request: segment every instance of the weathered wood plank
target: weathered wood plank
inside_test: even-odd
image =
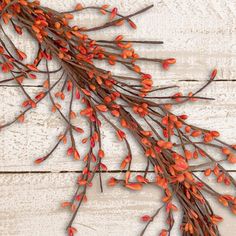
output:
[[[29,235],[44,236],[55,235],[60,236],[65,235],[64,231],[66,224],[70,217],[70,213],[66,210],[60,209],[60,202],[70,199],[72,192],[75,188],[74,184],[77,174],[28,174],[24,175],[20,174],[0,175],[0,184],[1,188],[0,197],[0,229],[1,235],[12,236],[31,236]],[[104,183],[104,193],[100,193],[98,179],[96,178],[93,187],[89,190],[88,197],[89,201],[83,206],[75,221],[75,225],[78,229],[78,235],[87,235],[91,236],[100,235],[110,235],[114,236],[123,235],[131,236],[139,234],[144,226],[140,221],[140,217],[145,214],[153,214],[160,205],[161,193],[159,189],[151,186],[146,187],[140,192],[131,192],[121,187],[109,188]],[[225,220],[220,225],[220,229],[223,236],[231,235],[235,228],[235,217],[227,209],[223,209],[218,203],[210,198],[216,213],[223,216]],[[154,221],[147,232],[146,236],[158,235],[158,233],[164,225],[165,215],[161,213],[159,217]],[[176,224],[173,230],[173,235],[181,235]],[[179,213],[175,213],[175,217],[177,225],[181,217]],[[105,183],[110,175],[104,173],[103,178]],[[210,178],[208,183],[216,186]],[[224,188],[219,186],[219,191],[224,191]]]
[[[235,13],[236,5],[234,1],[228,0],[214,2],[201,0],[197,2],[191,1],[187,3],[183,0],[177,1],[164,0],[159,2],[154,2],[154,8],[147,13],[134,18],[138,26],[138,30],[134,31],[126,25],[124,27],[107,29],[101,33],[100,31],[89,34],[97,39],[110,39],[119,34],[123,34],[129,39],[163,40],[166,44],[159,46],[155,46],[135,45],[141,55],[147,55],[151,57],[159,57],[163,58],[170,57],[176,57],[178,62],[168,73],[161,71],[159,67],[153,63],[148,64],[144,64],[145,71],[153,74],[154,78],[170,78],[174,81],[183,80],[205,80],[211,68],[218,67],[219,71],[219,79],[228,80],[235,80],[236,76],[236,71],[234,66],[236,58],[236,48],[235,43],[236,39],[235,18]],[[153,4],[153,0],[143,0],[145,1],[130,0],[125,2],[112,0],[108,2],[112,6],[118,6],[120,12],[127,14],[148,5]],[[76,24],[91,26],[96,22],[102,22],[108,19],[95,11],[88,11],[83,13],[79,13],[75,20]],[[36,44],[32,42],[26,34],[23,38],[12,36],[13,41],[24,51],[29,53],[28,61],[32,60],[33,56],[36,51]],[[49,1],[43,0],[42,4],[52,7],[60,11],[67,9],[72,9],[76,4],[76,0],[64,1]],[[101,5],[107,2],[105,0],[87,1],[80,1],[85,5]],[[27,81],[26,84],[37,84],[37,81]],[[122,73],[119,67],[113,70],[118,73]],[[11,30],[7,29],[8,33]]]
[[[23,124],[16,124],[11,127],[4,129],[0,132],[0,161],[1,159],[0,171],[19,171],[42,170],[62,171],[63,170],[77,170],[81,169],[80,165],[71,160],[65,156],[66,147],[62,146],[53,154],[52,158],[45,164],[41,166],[33,166],[32,163],[34,159],[46,154],[53,146],[56,142],[56,138],[63,130],[63,121],[59,118],[59,114],[54,114],[50,112],[50,102],[46,99],[41,105],[26,116],[26,122]],[[216,101],[205,101],[183,105],[175,109],[177,114],[190,113],[190,122],[205,128],[220,130],[223,140],[229,142],[235,142],[235,127],[234,127],[236,111],[236,91],[232,81],[231,83],[218,82],[209,87],[203,94],[204,96],[215,97]],[[108,158],[103,161],[108,165],[109,169],[114,170],[118,168],[120,162],[126,154],[125,146],[117,140],[114,132],[108,124],[104,124],[102,135],[105,149]],[[18,88],[0,87],[0,111],[1,109],[0,120],[1,124],[13,118],[21,109],[19,106],[24,99],[20,94]],[[135,149],[134,154],[137,158],[135,163],[131,166],[135,170],[140,170],[145,168],[142,151]],[[184,82],[179,82],[180,86],[185,90],[193,89],[192,83]],[[74,123],[86,128],[86,121],[78,117]],[[32,95],[41,89],[35,88],[27,88]],[[196,89],[201,83],[194,82]],[[80,145],[79,149],[84,153],[84,149]],[[234,165],[227,168],[235,169]],[[86,133],[80,137],[86,137]],[[80,112],[75,107],[75,111]]]

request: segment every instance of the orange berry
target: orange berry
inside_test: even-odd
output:
[[[233,164],[236,164],[236,156],[234,154],[230,153],[228,156],[227,160],[229,160],[227,161]]]
[[[230,150],[228,148],[224,147],[222,149],[222,153],[226,155],[229,155],[230,154]]]
[[[217,73],[217,69],[214,69],[211,74],[210,79],[212,80],[216,77]]]
[[[131,183],[127,184],[124,186],[132,190],[136,190],[137,191],[142,189],[142,184],[138,183]]]
[[[202,132],[200,130],[196,130],[192,132],[191,135],[193,137],[199,137],[200,136]]]
[[[213,171],[209,168],[210,169],[206,169],[204,172],[205,177],[206,176],[210,176],[212,172]]]

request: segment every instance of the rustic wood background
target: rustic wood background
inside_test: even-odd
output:
[[[122,13],[129,13],[152,3],[156,6],[147,13],[135,18],[138,28],[135,32],[127,27],[108,29],[103,33],[99,32],[92,35],[97,39],[109,39],[119,34],[123,34],[129,39],[163,40],[165,44],[161,46],[138,46],[138,51],[151,57],[176,57],[178,62],[169,72],[162,72],[157,65],[151,63],[145,66],[145,70],[153,75],[157,85],[178,84],[181,90],[186,91],[196,89],[207,79],[211,69],[217,67],[219,71],[217,79],[202,95],[216,98],[215,101],[184,105],[176,110],[192,114],[190,118],[194,123],[203,127],[213,128],[220,131],[224,140],[232,143],[236,141],[235,129],[236,102],[236,0],[175,0],[107,0],[84,0],[80,2],[87,5],[101,5],[107,3],[118,7]],[[53,144],[61,129],[58,116],[49,112],[49,101],[45,100],[39,108],[30,113],[25,124],[21,125],[17,124],[0,132],[0,235],[23,236],[60,236],[65,235],[65,226],[71,215],[65,210],[60,209],[60,203],[70,198],[75,188],[75,180],[80,168],[79,164],[68,159],[65,154],[65,147],[60,147],[49,161],[40,166],[33,165],[33,160],[44,154]],[[159,205],[160,191],[146,186],[141,193],[134,193],[118,187],[113,189],[105,187],[104,193],[100,193],[97,179],[94,186],[89,192],[87,204],[82,207],[75,224],[79,231],[78,235],[100,236],[137,235],[144,226],[139,219],[143,214],[152,214]],[[21,109],[17,106],[23,100],[15,84],[5,84],[0,86],[0,123],[6,121],[15,115]],[[122,147],[114,138],[113,134],[109,132],[109,127],[104,126],[103,136],[106,143],[107,158],[105,162],[111,171],[116,172],[122,157]],[[213,200],[213,206],[217,214],[221,214],[226,220],[219,226],[223,236],[235,235],[236,229],[236,217]],[[42,4],[62,11],[73,8],[77,2],[76,0],[41,0]],[[77,24],[91,25],[99,19],[102,15],[91,13],[79,16]],[[161,217],[152,223],[146,235],[157,235],[165,219]],[[142,160],[142,155],[137,150],[138,161],[132,166],[133,171],[142,171],[144,166]],[[30,42],[17,38],[13,38],[25,51],[33,49]],[[38,91],[40,83],[33,82],[26,85],[31,93]],[[209,182],[223,192],[225,187],[215,184],[213,179],[209,178]],[[119,173],[104,173],[103,177],[104,181],[110,176],[119,175]],[[177,224],[172,235],[180,235]],[[236,166],[228,166],[233,175],[236,171]]]

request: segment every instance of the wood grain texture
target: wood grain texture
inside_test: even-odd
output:
[[[218,80],[201,95],[217,98],[215,101],[183,105],[175,110],[178,114],[185,112],[190,115],[190,120],[200,126],[219,130],[222,134],[223,139],[228,142],[235,142],[236,90],[236,2],[232,0],[187,0],[128,0],[124,1],[110,0],[82,0],[81,3],[87,5],[100,5],[108,3],[119,8],[120,12],[127,14],[143,7],[154,3],[154,8],[148,13],[134,19],[138,26],[137,32],[126,27],[106,29],[103,33],[99,32],[92,33],[91,37],[98,39],[109,39],[119,34],[125,35],[127,39],[163,40],[166,44],[159,46],[136,46],[139,53],[155,57],[177,57],[177,64],[167,72],[163,72],[158,65],[152,63],[143,65],[147,73],[151,73],[155,79],[155,85],[178,84],[181,90],[185,92],[196,89],[207,79],[211,69],[217,67],[219,71]],[[56,136],[61,132],[63,123],[57,114],[49,114],[49,101],[45,100],[38,108],[27,115],[26,123],[22,125],[17,124],[0,132],[0,197],[0,235],[13,236],[26,236],[35,235],[40,236],[65,235],[64,228],[69,216],[68,212],[59,209],[59,202],[69,199],[75,187],[75,181],[77,174],[72,173],[81,169],[81,163],[70,160],[65,155],[65,147],[61,146],[48,162],[38,167],[32,164],[34,159],[46,153],[56,140]],[[105,187],[105,192],[101,195],[96,180],[95,185],[90,191],[88,204],[83,206],[76,221],[79,231],[79,235],[98,236],[138,235],[142,227],[138,217],[154,212],[159,203],[160,193],[158,189],[147,187],[140,193],[130,192],[119,187],[112,189]],[[15,116],[21,110],[17,105],[24,101],[16,85],[12,83],[0,85],[0,123],[4,123]],[[103,133],[103,139],[107,154],[105,162],[111,170],[117,170],[121,159],[125,154],[124,146],[116,141],[114,134],[106,124]],[[223,236],[233,235],[236,229],[235,218],[228,212],[213,201],[217,213],[223,215],[226,220],[219,226]],[[42,4],[62,11],[73,8],[79,1],[75,0],[60,1],[56,0],[41,0]],[[90,11],[76,16],[75,23],[88,26],[100,21],[102,16]],[[13,36],[13,40],[23,51],[28,52],[32,55],[36,50],[35,44],[31,42],[26,35],[24,39]],[[41,89],[40,85],[45,78],[41,76],[37,81],[26,80],[24,84],[32,95]],[[152,224],[146,236],[157,235],[165,218],[161,217]],[[142,153],[136,149],[137,162],[133,164],[132,170],[144,170]],[[47,172],[71,171],[71,173],[31,173],[25,174],[13,172]],[[122,67],[116,67],[115,72],[122,75]],[[173,235],[180,235],[179,228],[175,227]],[[236,171],[233,165],[226,168]],[[110,174],[103,174],[105,181]],[[218,186],[219,191],[223,191],[223,187]],[[214,185],[213,180],[208,181]],[[83,120],[82,125],[87,125]]]
[[[66,156],[66,151],[69,145],[61,145],[59,148],[45,164],[39,166],[33,164],[34,159],[46,154],[55,145],[58,135],[63,132],[63,122],[60,118],[59,114],[54,114],[49,111],[51,106],[50,102],[47,98],[38,108],[26,115],[26,121],[23,125],[18,123],[0,132],[0,157],[2,161],[2,165],[0,165],[0,171],[40,171],[44,170],[51,171],[76,171],[81,169],[81,162],[76,163]],[[230,143],[235,141],[234,138],[235,129],[234,124],[236,113],[236,87],[233,82],[221,82],[213,83],[202,95],[209,97],[215,97],[216,101],[205,101],[185,104],[175,109],[177,114],[189,114],[189,122],[204,128],[215,129],[220,131],[224,140]],[[102,130],[102,140],[106,155],[104,162],[110,170],[116,170],[126,154],[124,143],[118,141],[114,131],[111,128],[109,124],[105,123]],[[19,89],[11,87],[0,87],[0,122],[3,123],[13,119],[21,110],[20,105],[24,99],[20,94]],[[135,160],[132,166],[132,170],[144,170],[146,164],[144,160],[143,154],[140,149],[134,149]],[[188,91],[201,86],[201,82],[179,82],[178,84],[183,90]],[[80,117],[74,122],[86,130],[87,122]],[[30,94],[35,94],[41,89],[37,88],[27,88]],[[85,145],[80,144],[79,148],[82,154],[86,148]],[[78,140],[79,143],[88,134],[84,133]],[[227,169],[234,169],[234,166],[228,165]],[[79,112],[74,105],[75,110]]]
[[[1,186],[0,199],[1,208],[0,213],[0,229],[1,235],[10,236],[29,236],[33,235],[40,236],[65,235],[64,230],[66,223],[69,219],[69,210],[61,209],[60,203],[70,198],[75,187],[74,183],[77,175],[72,173],[60,174],[24,174],[0,175],[0,184]],[[74,225],[78,228],[78,235],[88,235],[95,236],[110,235],[114,236],[125,235],[129,236],[138,235],[145,225],[140,221],[140,217],[145,214],[153,214],[157,208],[161,206],[160,201],[162,195],[158,187],[153,187],[147,186],[140,192],[129,191],[121,187],[109,188],[104,185],[104,193],[100,192],[98,181],[94,181],[94,185],[89,191],[88,202],[82,206]],[[224,222],[220,224],[222,235],[232,235],[231,233],[234,228],[235,219],[229,211],[223,208],[214,200],[209,198],[213,204],[213,208],[217,214],[224,215]],[[161,213],[151,225],[146,234],[151,236],[157,235],[164,226],[165,214]],[[177,212],[174,216],[176,221],[176,225],[172,235],[181,235],[177,226],[181,218],[181,214]],[[104,184],[111,175],[104,174],[103,178]],[[216,187],[213,181],[209,179],[208,183]],[[224,191],[223,187],[219,187],[219,191]],[[118,174],[112,176],[118,177]],[[224,193],[230,193],[229,191]]]

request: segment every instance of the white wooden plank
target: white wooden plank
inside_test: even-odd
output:
[[[2,130],[0,133],[0,158],[1,162],[0,171],[10,171],[49,170],[55,171],[70,170],[77,170],[81,169],[81,165],[72,160],[65,155],[66,147],[62,145],[53,155],[51,159],[46,163],[40,166],[36,166],[32,165],[34,159],[46,154],[53,146],[56,141],[56,137],[63,132],[64,122],[59,118],[59,114],[54,114],[50,112],[50,102],[46,99],[41,105],[26,116],[26,121],[23,125],[17,123],[12,126]],[[190,114],[189,122],[200,126],[206,128],[217,130],[221,132],[223,140],[231,143],[235,143],[235,127],[234,127],[236,111],[236,92],[233,81],[226,84],[223,82],[218,82],[209,87],[203,94],[204,96],[215,97],[216,101],[205,101],[183,105],[175,109],[177,114]],[[114,132],[109,125],[105,123],[103,128],[102,135],[104,144],[103,145],[107,155],[103,162],[108,165],[109,169],[113,170],[118,168],[119,164],[126,154],[125,146],[117,140]],[[16,88],[0,87],[0,111],[1,109],[0,120],[1,124],[13,118],[21,109],[19,106],[23,100]],[[145,169],[145,164],[142,151],[134,148],[134,154],[137,159],[131,167],[135,170]],[[185,90],[192,89],[193,85],[197,88],[201,83],[180,82],[180,86]],[[74,123],[82,126],[86,131],[86,121],[79,118]],[[40,89],[32,88],[28,88],[29,94],[35,94]],[[79,148],[82,154],[85,153],[80,144]],[[230,169],[235,168],[234,166],[229,166]],[[87,136],[83,133],[82,138]],[[136,144],[131,141],[135,148]],[[79,112],[75,107],[75,111]]]
[[[48,236],[55,235],[60,236],[65,235],[64,229],[70,218],[70,213],[66,210],[60,208],[60,202],[70,199],[72,192],[75,188],[74,184],[77,174],[65,174],[20,174],[0,175],[0,183],[1,187],[0,198],[0,229],[1,235],[12,236],[28,236],[32,235],[39,236]],[[140,217],[145,214],[153,214],[160,205],[161,192],[158,188],[149,186],[144,188],[139,192],[133,192],[120,187],[111,188],[104,185],[104,193],[99,192],[98,178],[96,178],[93,187],[89,190],[88,197],[88,202],[82,206],[79,214],[75,221],[75,225],[78,229],[78,235],[98,236],[103,235],[109,235],[113,236],[124,235],[131,236],[139,234],[145,225],[140,221]],[[231,235],[236,230],[235,225],[236,218],[226,209],[222,208],[216,201],[213,201],[213,208],[216,214],[223,216],[225,220],[220,224],[221,236]],[[165,218],[164,214],[161,214],[150,226],[146,234],[148,236],[157,235],[164,223]],[[171,235],[181,235],[177,225],[180,219],[180,213],[175,213],[176,224]],[[103,175],[104,183],[112,175]],[[219,191],[231,192],[219,186]],[[215,187],[217,186],[209,179],[208,183]],[[209,199],[211,203],[213,199]]]
[[[152,63],[148,64],[144,64],[145,71],[152,73],[155,78],[170,78],[174,81],[179,80],[205,80],[210,70],[217,66],[219,70],[219,78],[225,80],[235,80],[236,72],[234,65],[236,61],[236,43],[235,14],[236,4],[232,0],[216,1],[207,1],[201,0],[197,2],[180,0],[176,1],[165,0],[154,3],[154,8],[145,14],[135,17],[139,29],[135,31],[126,26],[118,28],[105,29],[103,32],[90,33],[91,37],[98,39],[110,39],[119,34],[123,34],[129,39],[163,40],[165,44],[161,46],[135,46],[142,55],[147,55],[151,57],[159,57],[163,58],[170,57],[176,57],[178,62],[176,66],[172,67],[169,73],[164,72],[160,70],[159,66]],[[137,1],[139,0],[120,1],[110,0],[109,5],[118,7],[121,13],[126,14],[148,5],[153,4],[152,0]],[[93,11],[91,11],[77,14],[75,23],[84,26],[92,25],[96,22],[103,22],[107,18]],[[27,36],[23,37],[16,37],[12,35],[13,40],[23,51],[28,52],[29,56],[28,62],[32,58],[36,49],[35,44]],[[50,1],[42,0],[42,4],[56,9],[62,11],[66,9],[72,9],[76,4],[77,0],[63,1]],[[104,0],[85,0],[81,3],[87,6],[92,5],[102,5],[107,2]],[[121,73],[121,69],[117,68],[113,70],[117,73]],[[37,84],[37,82],[27,81],[27,84]]]

